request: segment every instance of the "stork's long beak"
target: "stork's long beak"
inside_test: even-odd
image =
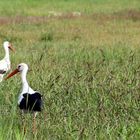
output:
[[[16,69],[10,73],[5,79],[6,80],[13,76],[20,71],[17,69]]]
[[[8,47],[11,51],[15,52],[15,50],[12,46],[11,43]]]

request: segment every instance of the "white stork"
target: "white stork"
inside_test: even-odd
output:
[[[28,69],[28,65],[24,63],[20,63],[22,64],[19,64],[17,68],[6,77],[5,79],[7,79],[11,77],[17,73],[19,72],[21,73],[22,87],[22,91],[19,96],[18,103],[19,108],[23,111],[21,112],[30,112],[34,114],[33,123],[33,130],[34,132],[36,128],[35,124],[35,120],[37,112],[40,112],[42,107],[42,95],[38,92],[33,90],[29,85],[26,78],[27,73]]]
[[[9,53],[9,49],[13,51],[15,50],[13,49],[11,44],[7,41],[6,40],[3,44],[3,46],[5,50],[5,56],[0,62],[0,82],[2,82],[4,74],[8,71],[10,70],[11,66],[10,57]]]

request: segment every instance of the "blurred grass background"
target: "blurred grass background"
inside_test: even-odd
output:
[[[37,118],[38,128],[36,135],[32,135],[32,121],[31,116],[26,115],[27,133],[23,135],[20,115],[17,106],[17,101],[21,86],[20,78],[18,75],[8,80],[1,83],[0,98],[0,139],[5,140],[35,139],[46,140],[53,139],[70,140],[81,139],[85,140],[94,139],[100,140],[109,139],[139,139],[140,137],[140,77],[140,27],[140,0],[105,0],[62,0],[58,1],[54,0],[25,0],[21,1],[17,0],[9,0],[5,1],[0,1],[0,43],[2,44],[4,40],[9,40],[13,45],[17,52],[11,53],[12,70],[20,63],[23,62],[27,63],[32,70],[27,76],[29,83],[35,90],[39,90],[43,95],[44,103],[43,108],[43,112],[39,114]],[[1,47],[0,57],[3,58],[4,54],[3,48]]]
[[[115,12],[126,9],[139,9],[140,7],[140,1],[138,0],[132,0],[134,1],[128,0],[87,0],[88,1],[82,0],[59,0],[61,1],[53,0],[34,0],[25,0],[19,1],[21,0],[17,0],[11,1],[13,0],[9,0],[5,1],[0,1],[0,11],[1,15],[6,16],[44,16],[48,15],[48,11],[52,11],[54,10],[58,12],[68,12],[77,11],[88,14],[92,14],[93,12],[102,13],[110,13]]]

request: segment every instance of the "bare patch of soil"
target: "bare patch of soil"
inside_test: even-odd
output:
[[[8,24],[12,24],[27,23],[31,24],[34,23],[34,24],[37,23],[35,24],[40,23],[45,23],[52,19],[72,19],[77,18],[82,16],[81,13],[75,12],[71,12],[73,13],[69,13],[65,14],[61,13],[61,14],[59,13],[55,14],[57,13],[50,14],[47,16],[26,16],[28,17],[23,16],[7,17],[0,17],[0,25]]]
[[[140,11],[131,9],[132,10],[125,10],[118,12],[114,13],[114,16],[117,16],[118,18],[125,19],[129,19],[135,21],[140,20]]]
[[[131,20],[136,21],[140,20],[140,11],[131,9],[132,10],[124,10],[117,12],[116,12],[112,14],[107,14],[101,13],[103,14],[98,14],[96,13],[91,16],[96,19],[107,20],[112,20],[116,19],[116,20],[120,19],[127,20]]]
[[[16,24],[25,23],[34,24],[41,23],[45,23],[52,19],[69,19],[86,18],[84,17],[92,18],[96,20],[106,21],[109,20],[120,20],[118,19],[129,20],[136,21],[140,20],[140,11],[131,9],[132,10],[125,10],[113,13],[114,14],[97,13],[95,13],[91,15],[87,15],[76,12],[68,13],[60,13],[56,14],[52,13],[48,16],[40,16],[42,17],[36,16],[30,16],[26,17],[22,16],[8,17],[0,17],[0,25],[9,24]]]

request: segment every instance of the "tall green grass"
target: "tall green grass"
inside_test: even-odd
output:
[[[86,15],[79,17],[48,18],[45,22],[41,21],[35,22],[23,22],[17,23],[16,21],[0,25],[0,44],[5,40],[10,40],[17,51],[14,53],[10,52],[12,65],[13,70],[19,63],[23,62],[27,63],[32,70],[28,73],[27,78],[31,87],[35,90],[40,91],[43,95],[43,111],[37,115],[37,131],[34,135],[32,132],[32,115],[26,114],[23,119],[26,124],[26,134],[22,130],[22,118],[19,110],[17,106],[17,101],[21,86],[20,75],[17,75],[10,79],[1,83],[0,84],[0,140],[24,140],[28,139],[41,140],[54,140],[58,139],[65,140],[82,140],[90,140],[95,139],[99,140],[110,139],[134,139],[136,140],[140,138],[140,86],[140,50],[139,46],[140,42],[140,38],[139,19],[136,20],[123,18],[106,18],[102,18],[102,11],[106,12],[106,6],[110,3],[113,10],[113,5],[117,5],[114,1],[108,0],[107,2],[103,1],[81,1],[80,5],[73,6],[80,1],[74,1],[64,0],[59,2],[54,0],[48,2],[56,11],[60,9],[64,12],[68,10],[72,11],[76,7],[83,10],[84,4],[91,5],[87,8],[89,12],[93,10],[91,4],[93,2],[100,9],[96,11],[101,17],[87,16]],[[26,1],[22,2],[17,0],[13,2],[10,1],[0,2],[4,6],[8,3],[12,8],[16,7],[19,15],[34,15],[36,11],[45,5],[46,1]],[[134,5],[129,5],[129,1],[117,1],[118,5],[123,6],[119,9],[130,8]],[[7,9],[8,15],[1,6],[2,11],[1,15],[8,16],[14,16],[15,10],[12,14],[10,9]],[[5,55],[2,47],[1,47],[0,59]],[[133,2],[137,10],[139,1],[134,0]],[[21,10],[29,7],[29,10],[22,13]],[[70,4],[67,9],[67,3]],[[31,14],[31,7],[33,11]],[[38,15],[44,15],[39,13]],[[115,12],[111,10],[110,12]]]
[[[139,139],[139,79],[139,74],[140,70],[139,61],[139,49],[133,50],[128,47],[124,47],[115,45],[112,49],[105,46],[101,48],[95,48],[88,50],[79,48],[75,49],[70,45],[66,45],[65,51],[62,53],[64,47],[60,48],[60,52],[55,52],[56,46],[51,48],[55,54],[51,54],[47,47],[42,54],[34,53],[32,56],[29,52],[25,58],[30,58],[23,61],[29,64],[33,71],[28,74],[28,79],[31,86],[43,93],[44,107],[44,111],[37,116],[38,127],[38,132],[35,139]],[[4,81],[1,85],[1,132],[0,130],[2,139],[21,139],[25,137],[31,140],[33,136],[32,131],[32,119],[26,121],[28,130],[25,136],[23,136],[21,129],[21,117],[17,108],[17,98],[20,91],[20,77],[16,76],[8,81]],[[15,56],[13,64],[14,65],[18,64],[18,56]],[[45,43],[43,43],[41,47],[45,45]],[[2,110],[6,108],[6,112]],[[42,60],[38,60],[39,57]]]

